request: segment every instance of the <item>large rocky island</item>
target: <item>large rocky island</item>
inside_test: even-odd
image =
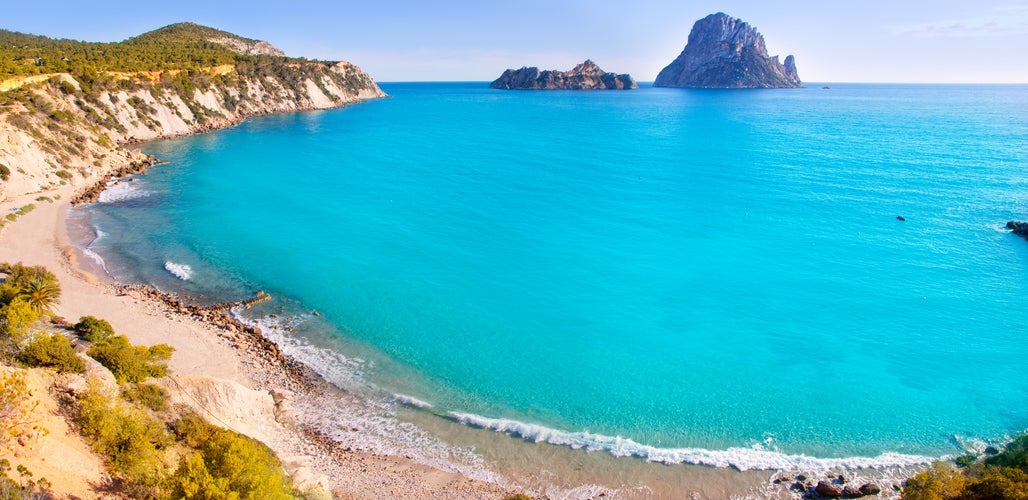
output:
[[[754,28],[744,21],[719,12],[708,16],[695,23],[689,35],[687,44],[679,56],[659,73],[653,85],[657,87],[729,88],[791,88],[802,87],[793,55],[787,56],[782,64],[776,56],[769,56],[765,44],[764,37]]]
[[[629,74],[618,74],[604,71],[591,60],[587,60],[568,71],[547,70],[541,71],[536,67],[523,67],[519,69],[508,69],[496,80],[490,84],[490,88],[497,89],[543,90],[605,90],[614,89],[623,90],[639,88],[634,80]]]

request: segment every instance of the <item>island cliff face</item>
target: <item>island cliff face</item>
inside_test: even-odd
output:
[[[0,198],[48,189],[64,183],[89,184],[101,174],[149,161],[122,146],[138,142],[196,133],[232,126],[251,116],[282,112],[332,108],[386,96],[367,72],[348,62],[331,62],[289,58],[269,44],[186,22],[162,28],[129,40],[101,47],[108,54],[159,54],[178,51],[163,67],[176,67],[202,54],[217,61],[205,66],[198,63],[188,69],[160,69],[140,65],[133,56],[114,62],[93,58],[66,64],[91,65],[91,72],[79,74],[56,65],[64,63],[53,58],[55,68],[38,74],[28,73],[0,79],[0,166],[8,173],[0,178]],[[82,46],[80,53],[88,53],[94,44],[36,37],[0,30],[0,39],[14,42],[0,50],[10,50],[11,45],[25,46],[29,50],[67,50]],[[34,66],[25,71],[40,71]]]
[[[523,67],[519,69],[508,69],[496,80],[490,84],[490,88],[497,89],[544,90],[600,90],[617,89],[622,90],[639,88],[631,75],[605,72],[591,60],[587,60],[567,72],[552,70],[541,71],[536,67]]]
[[[657,87],[735,88],[794,88],[803,86],[797,71],[794,57],[790,55],[785,58],[784,64],[778,61],[778,56],[768,56],[764,38],[756,29],[739,19],[733,18],[723,13],[716,13],[697,21],[690,32],[687,44],[679,56],[659,73],[654,83]]]

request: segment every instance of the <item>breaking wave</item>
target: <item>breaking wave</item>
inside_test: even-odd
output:
[[[165,261],[164,267],[168,272],[180,279],[185,281],[190,279],[192,275],[192,269],[189,265],[176,263],[169,261]]]
[[[884,453],[876,457],[819,458],[802,455],[790,455],[765,449],[761,446],[730,448],[726,450],[710,450],[699,448],[659,448],[638,443],[631,439],[584,432],[567,432],[508,419],[497,419],[459,412],[448,412],[449,416],[461,424],[495,431],[537,443],[541,442],[592,451],[605,451],[617,457],[638,457],[648,461],[669,464],[690,464],[720,467],[731,467],[741,470],[827,470],[837,468],[857,469],[868,468],[901,467],[929,464],[939,458],[893,453]]]
[[[97,198],[98,203],[116,203],[146,197],[152,194],[148,191],[144,190],[139,182],[129,182],[121,181],[107,187]]]

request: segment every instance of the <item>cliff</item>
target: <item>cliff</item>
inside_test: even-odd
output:
[[[690,32],[686,46],[679,56],[658,74],[653,86],[662,87],[736,88],[794,88],[802,86],[792,54],[786,57],[784,63],[779,62],[778,56],[769,56],[766,47],[764,37],[753,27],[739,19],[733,18],[723,13],[716,13],[697,21]]]
[[[111,45],[57,40],[8,32],[0,32],[1,52],[17,50],[40,55],[30,59],[21,54],[0,54],[5,64],[0,70],[0,159],[0,198],[49,189],[66,183],[81,184],[93,182],[103,174],[140,158],[123,147],[132,143],[208,131],[237,124],[247,117],[272,113],[331,108],[385,96],[373,79],[357,66],[347,62],[327,62],[285,57],[270,44],[183,22]],[[11,66],[9,62],[27,60],[37,63]]]
[[[617,74],[604,71],[590,59],[566,72],[553,70],[540,71],[537,67],[524,67],[520,69],[508,69],[496,80],[490,84],[490,88],[497,89],[543,90],[595,90],[618,89],[622,90],[639,88],[631,76],[627,74]]]

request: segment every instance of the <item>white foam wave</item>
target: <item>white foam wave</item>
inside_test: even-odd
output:
[[[408,406],[425,409],[426,408],[433,408],[432,404],[418,399],[410,396],[399,394],[394,394],[392,397],[393,400],[401,404]]]
[[[794,469],[815,470],[826,470],[838,468],[852,469],[913,466],[931,463],[939,458],[895,453],[884,453],[876,457],[819,458],[802,455],[790,455],[764,449],[760,445],[749,448],[739,447],[723,450],[710,450],[698,448],[659,448],[638,443],[631,439],[584,432],[567,432],[508,419],[494,419],[466,413],[449,412],[450,416],[462,424],[492,430],[535,442],[542,442],[592,451],[606,451],[617,457],[639,457],[648,461],[669,464],[690,464],[720,467],[733,467],[740,470],[790,470]]]
[[[105,260],[98,254],[92,250],[88,248],[84,248],[80,250],[82,250],[83,254],[90,258],[92,260],[103,270],[105,274],[109,275],[110,274],[106,266]]]
[[[164,267],[168,272],[180,279],[185,281],[190,279],[192,275],[192,270],[191,266],[184,264],[180,264],[169,261],[165,261]]]
[[[305,364],[335,386],[345,390],[331,398],[319,397],[295,400],[294,405],[300,422],[319,430],[342,446],[382,454],[407,457],[418,462],[446,471],[454,472],[485,481],[500,483],[503,479],[487,470],[481,458],[471,450],[452,447],[412,423],[398,421],[395,411],[395,402],[390,402],[365,380],[364,371],[370,363],[315,344],[290,332],[310,316],[249,319],[240,316],[240,309],[232,309],[233,316],[243,323],[260,328],[263,336],[274,342],[287,355]]]
[[[97,200],[100,203],[115,203],[149,196],[151,193],[143,189],[140,182],[126,182],[122,181],[109,186],[100,194]]]

